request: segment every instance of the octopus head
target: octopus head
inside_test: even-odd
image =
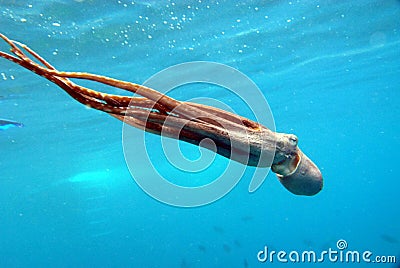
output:
[[[318,168],[297,146],[297,137],[293,135],[287,135],[286,138],[287,143],[285,147],[289,148],[284,156],[280,155],[279,161],[272,165],[272,171],[276,173],[279,180],[286,189],[297,195],[305,195],[309,196],[314,195],[321,191],[323,184],[322,174]]]

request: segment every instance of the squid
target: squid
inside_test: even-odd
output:
[[[45,78],[55,84],[77,101],[88,107],[104,112],[132,126],[147,132],[179,140],[203,147],[242,164],[259,168],[271,168],[283,186],[293,194],[311,196],[320,192],[323,186],[323,179],[319,168],[298,148],[298,137],[292,134],[277,133],[258,123],[233,113],[210,106],[189,102],[178,101],[149,87],[100,75],[82,72],[66,72],[58,70],[25,44],[11,40],[4,35],[0,33],[0,37],[10,46],[10,54],[0,50],[0,57],[15,63]],[[88,80],[124,90],[135,94],[133,97],[104,93],[79,85],[71,81],[70,78]],[[203,142],[208,140],[213,142]]]

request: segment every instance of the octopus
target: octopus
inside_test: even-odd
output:
[[[323,179],[319,168],[299,149],[297,135],[275,132],[256,122],[230,112],[210,106],[189,102],[179,101],[148,87],[141,85],[104,76],[82,72],[69,72],[59,71],[33,50],[26,45],[8,38],[0,33],[1,38],[10,46],[10,53],[0,51],[0,57],[15,63],[45,78],[55,84],[77,101],[88,107],[102,111],[132,126],[147,132],[179,140],[203,147],[242,164],[259,168],[266,168],[270,167],[284,187],[293,194],[311,196],[320,192],[323,186]],[[133,97],[104,93],[76,84],[71,79],[89,80],[134,93]],[[203,142],[208,139],[213,142]]]

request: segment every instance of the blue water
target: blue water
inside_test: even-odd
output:
[[[399,177],[397,173],[400,123],[400,1],[247,1],[237,4],[233,1],[61,1],[0,1],[0,31],[11,38],[28,44],[60,70],[92,72],[138,83],[169,66],[188,61],[215,61],[236,68],[247,75],[260,87],[273,112],[277,131],[296,134],[299,138],[299,147],[319,165],[325,180],[324,189],[314,197],[295,196],[283,188],[272,172],[256,193],[250,194],[247,189],[251,177],[245,176],[229,194],[215,203],[197,208],[177,208],[158,202],[143,192],[133,180],[126,165],[121,142],[122,122],[98,111],[87,109],[49,82],[4,59],[0,59],[0,118],[23,123],[24,128],[10,128],[0,132],[0,267],[287,267],[310,267],[307,263],[258,262],[256,254],[266,246],[271,250],[296,251],[337,249],[336,241],[346,239],[349,250],[370,251],[375,255],[395,256],[400,263]],[[198,87],[174,93],[176,98],[186,99],[200,93],[229,103],[229,96]],[[397,267],[396,264],[349,264],[325,261],[320,267]],[[8,51],[7,44],[1,43],[1,51]],[[229,104],[240,109],[239,104]]]

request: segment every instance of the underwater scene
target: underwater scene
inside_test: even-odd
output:
[[[374,1],[255,1],[184,1],[72,0],[30,1],[0,0],[0,267],[310,267],[400,267],[400,176],[395,174],[398,167],[397,150],[400,145],[400,0]]]

